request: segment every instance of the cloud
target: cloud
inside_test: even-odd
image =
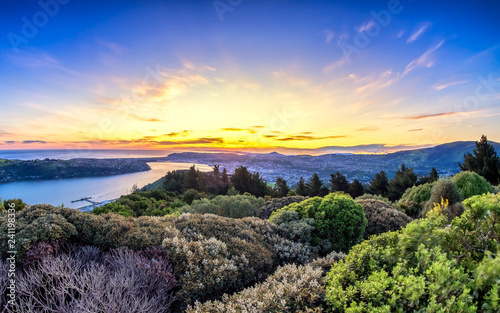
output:
[[[446,83],[438,84],[434,85],[433,88],[437,90],[441,90],[451,86],[464,84],[469,82],[469,80],[463,80],[459,81],[455,81]]]
[[[417,68],[421,67],[425,67],[429,68],[433,66],[434,65],[434,61],[432,59],[432,53],[439,49],[444,42],[444,40],[440,41],[436,46],[430,48],[426,51],[418,58],[410,62],[405,68],[405,70],[401,76],[402,77],[406,76],[408,73]]]
[[[358,27],[358,32],[363,32],[371,30],[375,26],[375,22],[372,20],[365,22]]]
[[[110,41],[104,40],[101,38],[97,38],[97,42],[101,45],[106,48],[112,52],[117,55],[123,54],[124,53],[126,49],[118,44],[114,42]]]
[[[75,71],[68,68],[62,65],[57,59],[42,51],[34,50],[34,52],[26,51],[20,51],[19,53],[10,55],[6,58],[11,62],[25,68],[47,70],[47,69],[60,71],[74,76],[79,76],[80,74]]]
[[[16,141],[5,141],[5,144],[12,144],[16,143]]]
[[[422,131],[423,129],[424,128],[421,128],[417,129],[413,129],[407,131],[409,132],[413,132]]]
[[[415,120],[426,119],[442,117],[450,116],[459,115],[469,114],[478,112],[477,109],[476,111],[456,112],[446,112],[431,114],[422,115],[412,116],[402,117],[402,119],[409,120]]]
[[[172,132],[165,134],[163,134],[163,136],[168,137],[185,136],[190,133],[192,132],[188,130],[182,130],[184,131],[176,132]]]
[[[219,137],[212,138],[210,137],[206,137],[190,139],[182,140],[162,140],[161,138],[153,136],[145,136],[139,139],[127,140],[122,139],[106,140],[94,140],[82,142],[74,142],[77,143],[95,144],[108,145],[149,145],[172,146],[192,145],[207,144],[220,144],[224,143],[224,139]]]
[[[356,89],[358,93],[365,92],[368,90],[379,90],[390,86],[397,81],[398,77],[399,76],[393,75],[392,69],[389,69],[382,73],[381,73],[377,79],[362,86]]]
[[[333,139],[344,138],[349,137],[344,135],[332,136],[328,136],[320,137],[304,135],[291,135],[289,136],[275,139],[275,140],[280,141],[295,141],[314,140]]]
[[[24,144],[26,144],[39,143],[44,144],[48,143],[46,141],[36,140],[26,140],[21,142]]]
[[[132,114],[130,114],[130,116],[136,119],[141,121],[152,122],[159,122],[162,121],[156,118],[148,118],[142,117],[138,115]]]
[[[230,127],[228,128],[224,128],[220,129],[220,131],[231,132],[248,132],[252,134],[254,134],[257,132],[253,129],[239,128]]]
[[[407,40],[407,41],[405,42],[410,43],[416,40],[432,25],[430,22],[427,22],[422,25],[414,32],[413,32]]]
[[[328,44],[333,40],[335,36],[335,32],[329,29],[328,29],[324,31],[326,44]]]
[[[342,67],[348,63],[348,59],[345,57],[344,57],[339,60],[329,64],[323,68],[323,72],[325,73],[329,73],[336,70],[337,69]]]
[[[405,31],[403,30],[402,30],[395,36],[398,38],[400,38],[404,35]]]
[[[363,127],[355,130],[358,132],[365,132],[378,131],[381,129],[378,127],[373,126],[369,126],[367,127]]]

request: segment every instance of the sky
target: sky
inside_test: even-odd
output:
[[[0,0],[0,149],[153,149],[195,151],[242,151],[298,153],[319,151],[382,152],[467,140],[477,140],[485,133],[491,141],[500,141],[500,1],[287,1],[234,0],[198,1],[122,1],[68,0],[12,1]]]

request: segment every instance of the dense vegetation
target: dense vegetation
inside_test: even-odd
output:
[[[89,177],[115,175],[150,170],[151,168],[145,161],[136,159],[82,159],[60,160],[47,159],[41,160],[8,160],[0,159],[0,183],[29,180],[54,179],[62,178],[85,177]]]
[[[213,172],[203,174],[195,169],[167,173],[159,189],[136,191],[89,213],[47,205],[25,205],[19,198],[0,201],[0,305],[3,309],[8,299],[8,250],[16,250],[16,306],[8,305],[7,312],[71,312],[399,312],[500,312],[500,193],[483,177],[474,171],[465,171],[450,178],[439,178],[436,171],[419,178],[403,164],[391,180],[381,171],[367,187],[348,181],[339,173],[331,174],[330,189],[314,174],[292,191],[281,178],[272,188],[256,173],[250,173],[242,166],[231,176],[215,167]],[[8,247],[9,216],[6,211],[10,203],[15,203],[15,248]]]

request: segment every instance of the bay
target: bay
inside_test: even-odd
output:
[[[16,182],[3,184],[0,184],[0,196],[2,200],[16,198],[22,199],[26,204],[39,204],[43,203],[58,206],[62,204],[66,207],[73,208],[80,208],[91,204],[87,202],[81,202],[71,203],[71,201],[80,199],[86,197],[92,197],[92,201],[101,202],[118,198],[122,195],[128,194],[135,183],[140,188],[147,184],[155,181],[163,176],[169,171],[180,169],[187,169],[194,164],[188,163],[158,162],[147,163],[152,167],[150,171],[119,175],[102,177],[73,178],[67,179]],[[213,169],[209,165],[195,164],[197,169],[201,171],[210,171]]]

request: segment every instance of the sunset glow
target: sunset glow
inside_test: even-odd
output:
[[[0,45],[1,101],[0,149],[103,148],[187,150],[276,151],[287,153],[314,153],[318,147],[352,147],[345,152],[384,152],[412,147],[428,146],[459,140],[475,140],[486,133],[492,141],[500,141],[500,71],[499,4],[493,1],[467,2],[434,1],[432,6],[416,1],[301,2],[297,1],[234,1],[235,5],[223,11],[211,1],[180,2],[168,1],[127,1],[103,4],[98,1],[57,1],[57,13],[53,7],[47,11],[34,1],[11,1],[2,4],[2,30],[4,35]],[[32,37],[26,22],[32,23],[38,12],[47,12],[48,19]]]

